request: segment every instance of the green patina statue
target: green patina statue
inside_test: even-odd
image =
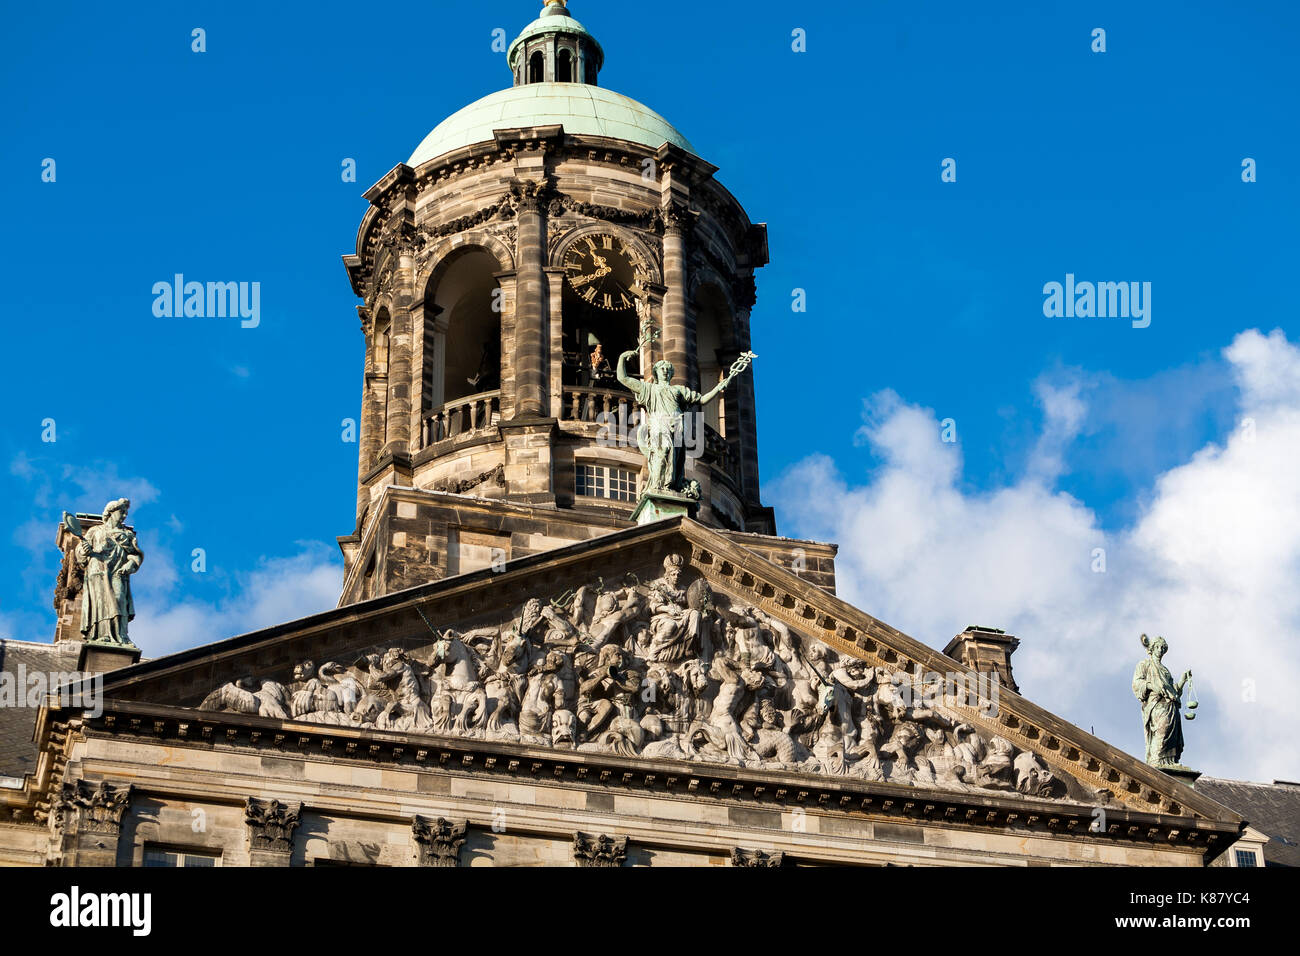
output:
[[[1184,741],[1180,708],[1183,691],[1193,677],[1191,671],[1186,671],[1179,682],[1175,683],[1171,673],[1161,661],[1168,649],[1167,641],[1159,636],[1152,640],[1143,633],[1140,640],[1149,655],[1138,663],[1133,679],[1132,690],[1142,706],[1146,744],[1146,761],[1150,766],[1165,770],[1191,771],[1179,763],[1184,747]],[[1193,711],[1197,705],[1194,701],[1187,706]],[[1192,719],[1195,714],[1189,713],[1187,718]]]
[[[685,465],[687,438],[684,416],[699,413],[699,409],[716,399],[733,379],[747,368],[756,356],[751,352],[745,352],[737,359],[717,385],[705,394],[684,386],[672,384],[674,366],[666,360],[660,359],[652,366],[652,380],[647,382],[630,377],[626,370],[627,360],[638,355],[638,350],[629,350],[619,356],[616,373],[617,380],[632,393],[643,414],[637,433],[638,447],[648,461],[648,478],[643,493],[667,493],[698,499],[700,492],[698,483],[685,479]],[[640,301],[638,310],[643,317],[641,341],[637,344],[642,347],[658,337],[649,317],[649,306]],[[701,427],[692,429],[692,434],[702,435],[702,422]]]
[[[680,495],[690,495],[684,473],[685,460],[686,426],[684,416],[714,400],[725,388],[729,378],[723,380],[709,392],[703,394],[685,386],[672,384],[674,366],[666,360],[657,361],[653,367],[653,381],[647,382],[631,378],[626,371],[626,361],[638,355],[634,349],[620,355],[616,373],[618,381],[631,391],[643,413],[642,423],[637,432],[638,446],[647,459],[648,477],[644,492],[670,491]]]
[[[102,522],[84,533],[76,516],[65,513],[64,524],[80,541],[75,550],[75,561],[84,568],[81,628],[85,641],[89,643],[135,647],[128,635],[128,625],[135,615],[129,579],[141,566],[144,556],[138,544],[134,531],[123,524],[131,502],[124,498],[109,503],[103,512]]]

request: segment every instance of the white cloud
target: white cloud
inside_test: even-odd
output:
[[[1279,333],[1247,331],[1224,352],[1237,384],[1237,420],[1253,420],[1160,476],[1131,525],[1105,533],[1088,505],[1056,489],[1065,451],[1083,428],[1089,411],[1079,383],[1036,387],[1045,425],[1022,475],[997,488],[976,493],[964,489],[959,448],[941,443],[938,417],[885,391],[868,402],[862,437],[884,462],[866,485],[849,486],[826,456],[812,456],[788,471],[769,490],[793,533],[840,542],[837,580],[842,596],[936,648],[969,623],[1004,627],[1024,641],[1015,659],[1017,680],[1028,697],[1130,752],[1142,754],[1141,717],[1128,685],[1141,652],[1138,633],[1164,634],[1172,646],[1166,662],[1176,674],[1191,668],[1202,703],[1196,723],[1187,725],[1184,761],[1213,775],[1292,780],[1300,769],[1300,744],[1293,735],[1300,711],[1293,688],[1300,684],[1300,591],[1293,585],[1300,570],[1300,473],[1293,462],[1300,443],[1300,350]],[[1094,548],[1106,549],[1106,573],[1093,572]]]

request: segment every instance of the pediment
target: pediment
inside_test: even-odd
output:
[[[704,526],[682,519],[641,527],[365,602],[123,669],[108,676],[104,690],[107,700],[188,708],[210,714],[236,714],[294,725],[510,745],[692,766],[706,765],[1012,799],[1237,823],[1216,803]]]

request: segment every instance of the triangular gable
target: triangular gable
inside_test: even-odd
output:
[[[698,523],[681,518],[629,530],[412,589],[125,668],[106,677],[106,700],[240,713],[292,722],[604,751],[624,756],[725,763],[743,767],[898,783],[934,790],[1001,793],[1239,825],[1241,820],[1218,804],[1002,687],[992,692],[973,671]],[[908,675],[965,675],[965,696],[935,699]],[[678,601],[664,590],[664,558],[678,554],[682,567]],[[528,599],[537,599],[558,621],[538,621]],[[604,668],[614,670],[584,692],[583,687]],[[660,602],[631,613],[624,604]],[[547,665],[548,649],[563,658]]]

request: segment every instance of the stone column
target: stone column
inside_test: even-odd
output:
[[[688,314],[687,289],[688,276],[687,253],[687,238],[690,227],[690,212],[680,205],[674,205],[665,209],[664,259],[663,264],[666,291],[662,311],[664,357],[674,365],[676,382],[686,384],[693,379],[695,343]]]
[[[382,448],[385,429],[383,402],[375,380],[377,374],[374,358],[374,317],[368,308],[361,305],[358,309],[366,342],[363,378],[363,389],[359,430],[357,519],[359,523],[370,501],[370,491],[364,480],[376,463]]]
[[[500,363],[501,418],[505,422],[518,417],[516,375],[517,272],[513,271],[504,271],[493,274],[501,290],[501,330]]]
[[[392,325],[389,344],[388,397],[385,455],[409,456],[411,452],[410,433],[413,337],[411,307],[413,299],[413,260],[409,249],[403,248],[399,251],[394,294]]]
[[[546,268],[549,297],[549,361],[547,365],[550,399],[548,413],[553,418],[564,418],[562,409],[564,397],[563,368],[563,293],[565,271],[562,267]]]
[[[727,440],[736,442],[741,472],[739,477],[746,502],[757,506],[760,502],[759,472],[757,440],[755,382],[756,366],[751,366],[749,370],[737,378],[727,390],[729,394],[727,410],[729,426]],[[737,302],[734,326],[735,353],[728,351],[724,355],[729,364],[742,352],[750,349],[749,317],[752,303]],[[735,429],[730,427],[734,421]]]
[[[425,315],[425,305],[421,296],[413,296],[410,314],[412,335],[411,360],[411,381],[409,405],[409,452],[413,457],[423,446],[422,430],[424,413],[428,403],[428,397],[425,392],[426,380],[425,374],[429,358],[426,354],[426,345],[428,341],[428,324],[434,317]]]
[[[302,803],[286,804],[274,799],[266,800],[247,798],[245,820],[248,827],[250,866],[258,867],[290,866],[293,846],[293,834],[299,824],[302,807]]]
[[[517,220],[515,342],[515,418],[543,418],[549,411],[546,383],[548,362],[545,335],[548,307],[548,283],[545,271],[546,231],[544,199],[547,186],[545,182],[524,180],[515,185]]]

